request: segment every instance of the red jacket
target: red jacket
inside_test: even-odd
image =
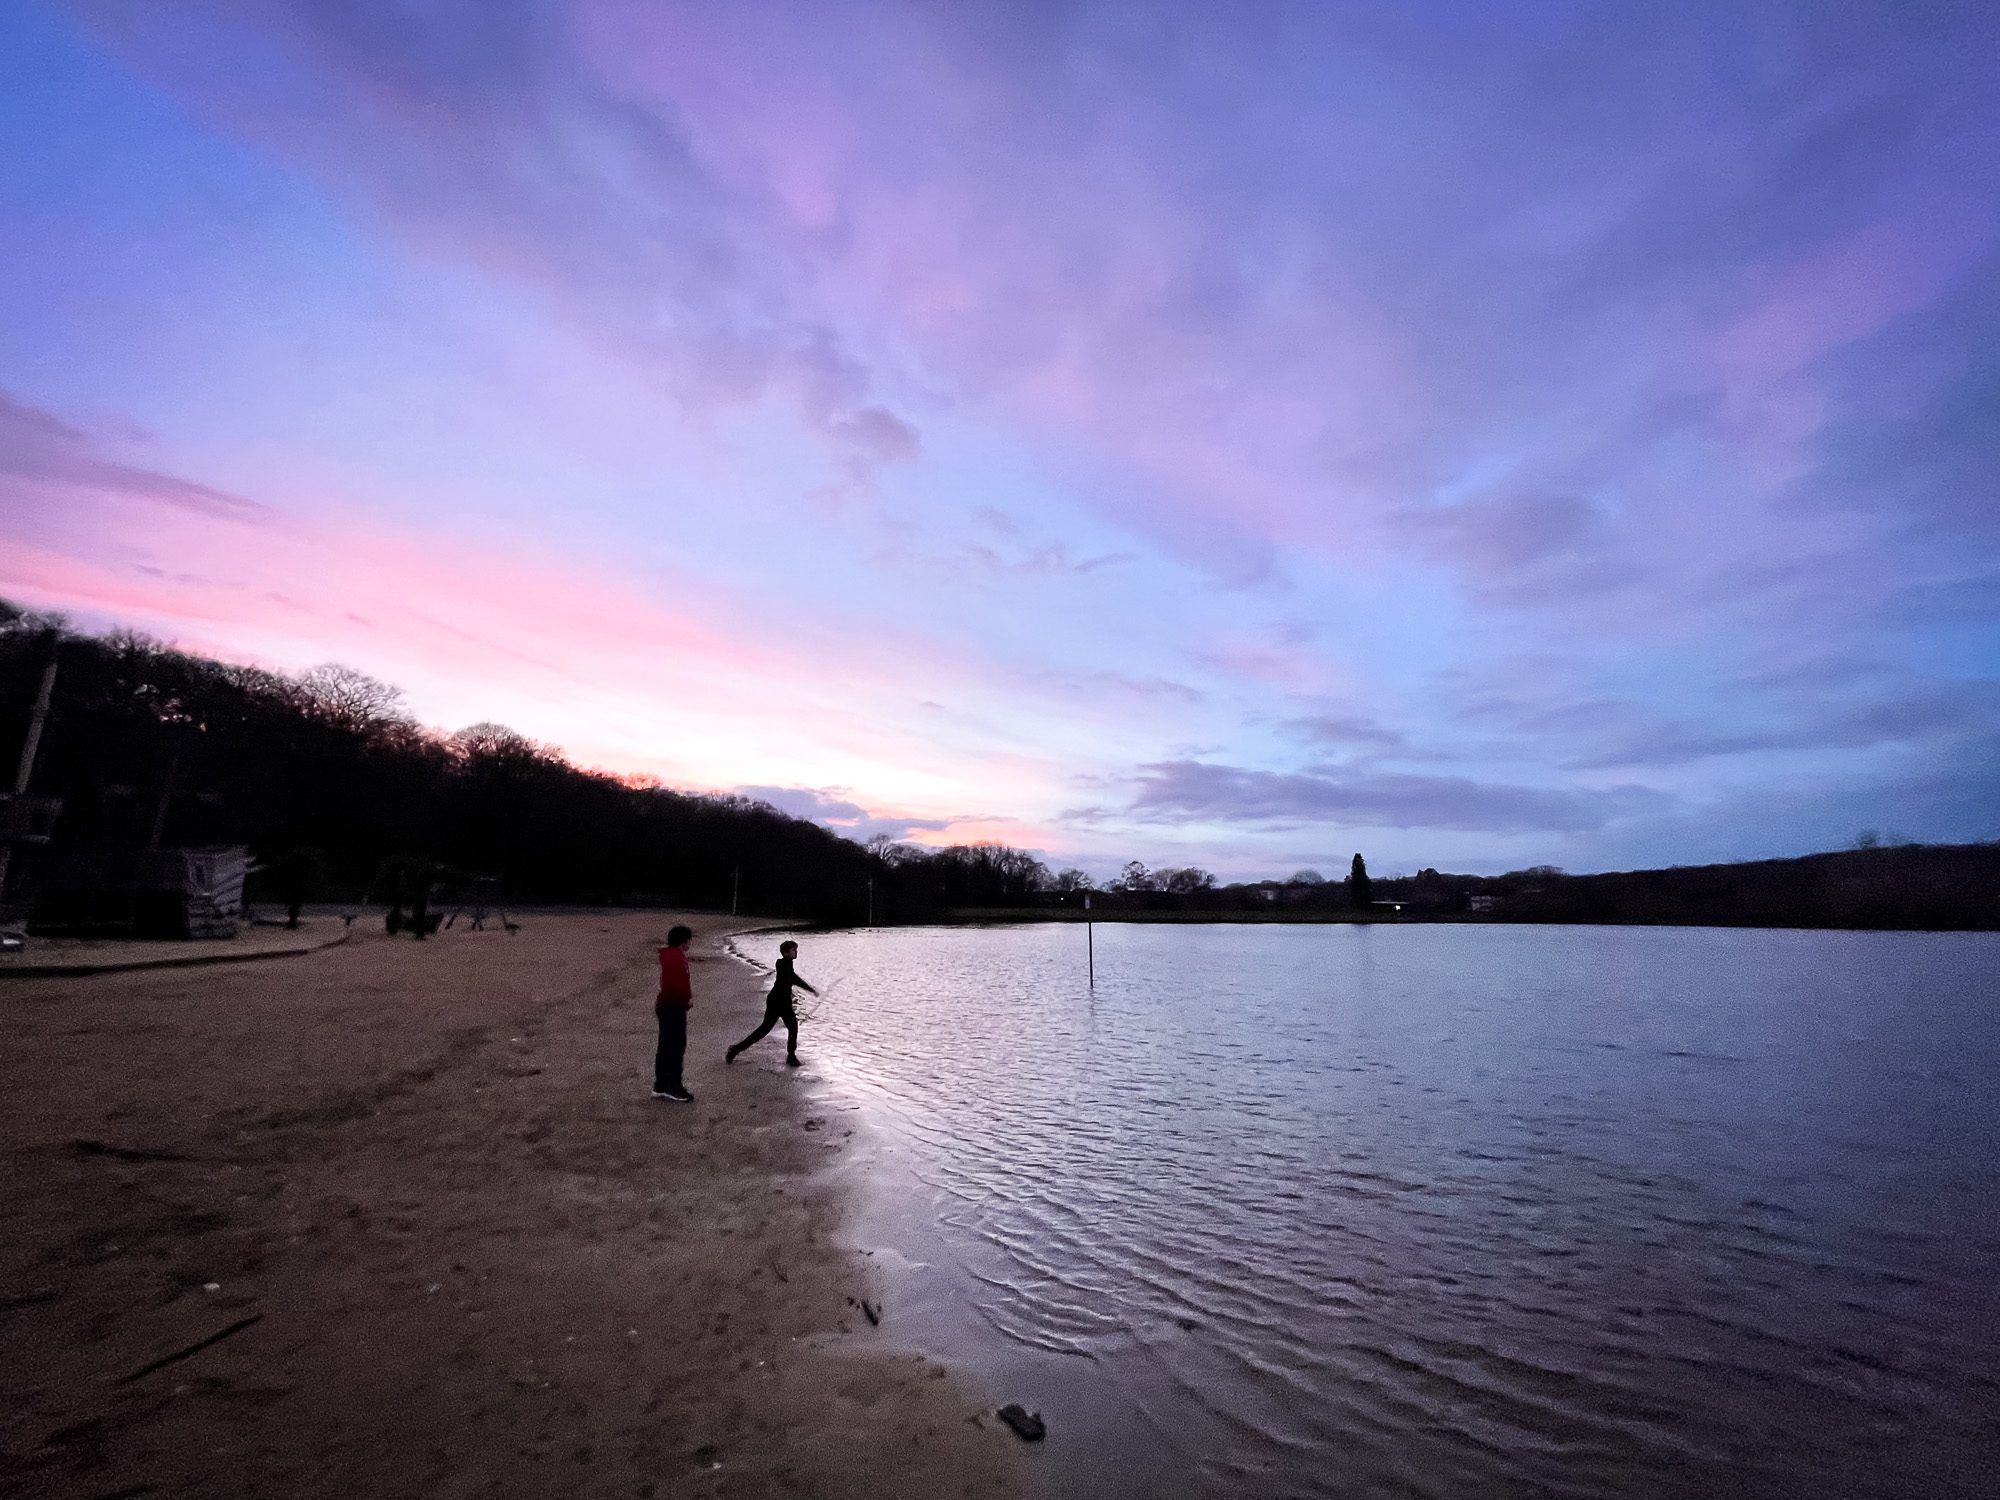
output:
[[[687,1007],[691,1004],[692,994],[688,957],[685,948],[666,946],[659,948],[660,972],[660,985],[655,1007],[671,1004]]]

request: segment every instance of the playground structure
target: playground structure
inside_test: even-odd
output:
[[[462,871],[427,859],[399,856],[383,861],[363,895],[360,907],[369,906],[378,891],[389,897],[384,929],[393,936],[405,933],[420,941],[456,925],[470,911],[466,931],[484,931],[489,920],[495,916],[510,936],[521,929],[506,911],[498,877]],[[450,905],[449,915],[441,909]]]

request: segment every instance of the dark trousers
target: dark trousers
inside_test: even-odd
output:
[[[791,1000],[768,1000],[762,1023],[734,1047],[740,1053],[765,1037],[781,1020],[786,1028],[788,1055],[796,1055],[798,1028],[798,1020]]]
[[[688,1012],[686,1007],[674,1003],[655,1006],[658,1025],[658,1040],[655,1063],[654,1088],[656,1092],[682,1092],[682,1067],[685,1050]]]

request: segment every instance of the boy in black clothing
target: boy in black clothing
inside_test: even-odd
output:
[[[786,1066],[801,1066],[797,1051],[798,1021],[793,1002],[794,986],[815,995],[819,993],[810,983],[796,975],[794,966],[799,944],[789,940],[781,944],[774,985],[767,996],[766,1010],[761,1024],[745,1038],[727,1049],[726,1062],[733,1063],[739,1054],[763,1038],[782,1020],[786,1028],[788,1040]]]

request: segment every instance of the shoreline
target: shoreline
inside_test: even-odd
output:
[[[1185,1492],[1194,1464],[1152,1409],[1164,1392],[1139,1392],[1078,1352],[1023,1341],[977,1306],[986,1276],[1009,1274],[998,1258],[979,1268],[961,1237],[943,1226],[954,1204],[922,1170],[923,1155],[915,1140],[887,1108],[857,1089],[851,1106],[872,1138],[866,1149],[873,1159],[866,1183],[856,1184],[856,1208],[843,1239],[870,1260],[896,1311],[906,1344],[985,1388],[994,1400],[1017,1403],[1046,1419],[1046,1437],[1031,1446],[1032,1476],[1024,1494],[1167,1497]]]
[[[346,924],[334,930],[330,918],[321,917],[305,923],[298,929],[258,928],[236,938],[216,940],[89,940],[34,938],[29,948],[0,955],[0,979],[84,978],[106,973],[258,962],[304,956],[348,941],[352,931]]]
[[[808,1067],[785,1071],[781,1040],[724,1069],[720,1051],[762,1011],[760,978],[721,947],[772,923],[692,912],[696,990],[687,1073],[693,1107],[649,1098],[653,945],[680,913],[534,913],[520,934],[449,934],[422,945],[369,934],[286,964],[126,972],[12,988],[0,1063],[5,1187],[16,1208],[0,1250],[0,1329],[17,1357],[1,1379],[0,1478],[28,1493],[80,1497],[116,1493],[519,1496],[571,1493],[682,1496],[945,1494],[1000,1497],[1024,1492],[1024,1469],[987,1396],[962,1373],[897,1344],[894,1305],[876,1328],[861,1308],[889,1290],[851,1233],[860,1196],[853,1137]]]
[[[1210,911],[1133,911],[1095,910],[1087,920],[1093,925],[1381,926],[1390,927],[1610,928],[1751,931],[1942,934],[1995,932],[1995,926],[1939,925],[1872,925],[1792,924],[1772,922],[1701,922],[1625,919],[1536,918],[1457,913],[1433,914],[1281,913]],[[972,908],[949,910],[922,920],[875,924],[885,930],[932,927],[990,927],[1036,925],[1086,925],[1086,916],[1079,910],[1059,908]],[[817,928],[799,926],[796,931],[864,931],[864,924],[833,924]]]

